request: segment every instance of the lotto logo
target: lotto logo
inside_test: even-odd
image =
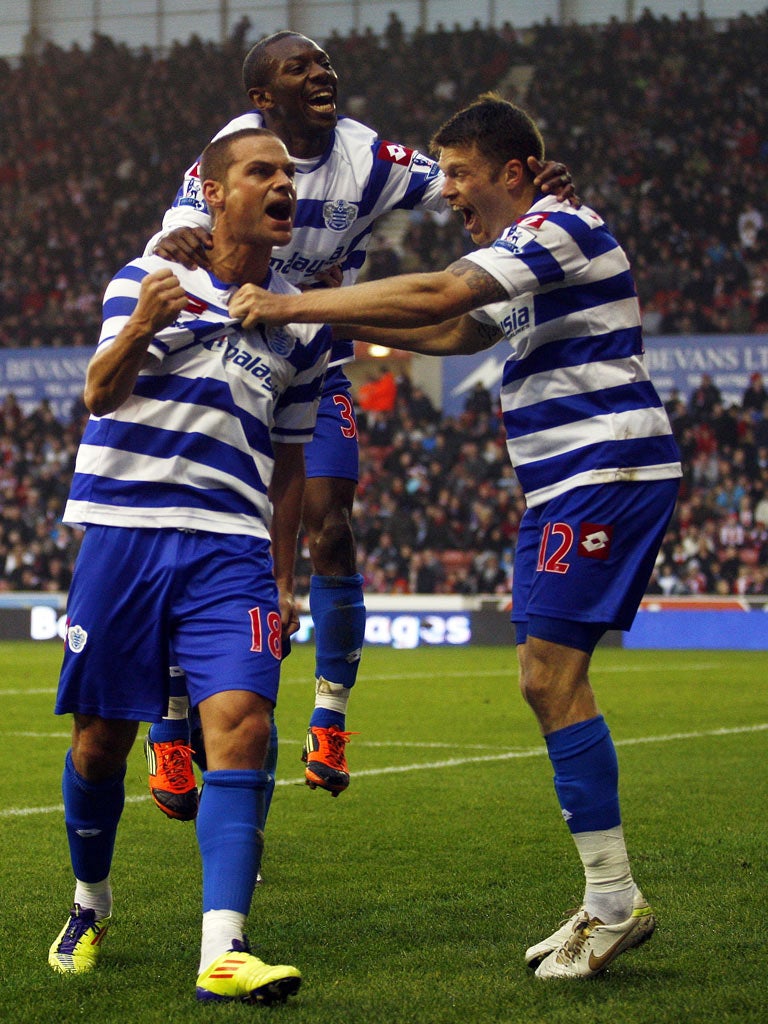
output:
[[[389,162],[402,165],[409,165],[413,154],[413,150],[399,144],[383,141],[378,152],[378,157]]]
[[[613,530],[613,526],[590,523],[582,523],[580,530],[578,549],[579,554],[585,557],[605,560],[609,557]]]
[[[195,315],[200,315],[208,308],[208,304],[201,299],[192,296],[187,293],[187,305],[185,306],[185,310]]]

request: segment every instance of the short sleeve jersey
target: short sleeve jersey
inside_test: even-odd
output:
[[[393,210],[421,207],[441,211],[445,205],[441,195],[442,176],[436,163],[416,150],[380,139],[374,130],[350,118],[340,118],[325,153],[319,158],[304,160],[293,158],[297,166],[296,185],[298,199],[292,240],[287,246],[275,248],[271,268],[275,275],[297,285],[311,282],[317,273],[337,265],[342,268],[344,285],[354,283],[364,262],[374,225],[381,216]],[[172,206],[163,217],[163,234],[183,225],[210,226],[210,219],[201,191],[198,162],[188,169]],[[264,127],[261,113],[253,111],[233,119],[214,138],[220,137],[242,129]],[[334,342],[330,365],[342,364],[353,357],[352,343],[344,340]],[[150,241],[146,251],[151,252],[156,237]]]
[[[499,327],[511,348],[502,373],[501,404],[509,453],[529,505],[538,505],[574,487],[605,482],[681,477],[679,454],[664,407],[649,378],[644,361],[639,304],[627,257],[598,214],[585,206],[578,209],[545,196],[491,245],[466,257],[492,275],[507,291],[508,299],[474,311],[473,317]]]
[[[158,528],[173,527],[268,537],[271,514],[268,490],[274,468],[274,443],[311,441],[322,379],[328,363],[331,338],[329,329],[315,324],[246,329],[228,316],[228,302],[237,287],[218,280],[209,271],[173,266],[189,302],[175,323],[154,337],[131,396],[114,413],[89,419],[77,455],[75,470],[64,519],[70,523]],[[169,263],[152,255],[135,260],[116,274],[105,292],[100,347],[111,344],[135,308],[142,278]],[[281,293],[295,290],[271,272],[264,286]]]

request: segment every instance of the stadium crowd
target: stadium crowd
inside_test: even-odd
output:
[[[383,34],[333,35],[324,42],[342,79],[341,109],[375,125],[383,135],[424,149],[435,125],[482,89],[495,87],[526,105],[546,130],[550,153],[570,165],[581,197],[602,212],[633,259],[647,334],[768,332],[768,232],[763,180],[768,164],[768,134],[759,73],[768,40],[768,14],[722,23],[682,16],[676,21],[644,15],[635,24],[586,27],[542,25],[520,33],[511,26],[405,33],[395,14]],[[141,252],[178,187],[183,169],[226,119],[247,108],[238,71],[258,28],[243,21],[224,46],[193,39],[159,56],[95,37],[89,49],[49,47],[13,63],[0,61],[0,223],[5,243],[0,254],[0,347],[91,346],[98,334],[102,290],[115,268]],[[393,408],[360,413],[362,459],[357,511],[358,552],[369,592],[508,593],[522,498],[508,459],[494,399],[477,389],[460,417],[441,419],[424,393],[401,375]],[[755,380],[739,406],[725,407],[709,381],[688,396],[670,395],[668,405],[684,458],[683,492],[650,588],[657,594],[768,594],[768,406],[762,380]],[[2,397],[0,430],[0,590],[66,591],[80,536],[59,522],[85,413],[79,405],[65,424],[57,421],[45,403],[26,416],[10,394]],[[381,238],[369,257],[368,276],[442,266],[466,247],[457,219],[413,214],[397,242]]]
[[[768,14],[721,23],[681,16],[677,21],[645,15],[635,23],[590,27],[542,25],[519,33],[510,26],[404,33],[395,14],[380,38],[369,32],[324,41],[341,77],[341,109],[375,124],[381,135],[425,149],[433,129],[462,103],[491,86],[524,103],[544,129],[551,153],[570,165],[582,197],[601,212],[632,257],[648,333],[747,332],[768,330],[768,231],[764,192],[768,137],[760,71],[768,42]],[[160,57],[95,36],[90,49],[48,47],[13,64],[0,61],[0,225],[5,243],[0,254],[0,347],[90,345],[97,329],[102,290],[114,269],[140,252],[178,188],[183,169],[226,119],[248,108],[238,74],[249,43],[247,23],[241,23],[225,46],[193,39]],[[403,268],[441,265],[466,242],[457,219],[415,216],[395,260]]]
[[[426,394],[402,373],[396,380],[394,404],[390,410],[360,411],[361,473],[356,508],[359,560],[369,593],[509,594],[514,565],[514,544],[525,502],[508,459],[496,398],[480,386],[470,392],[461,416],[441,418]],[[648,592],[660,595],[768,595],[768,395],[761,377],[755,374],[740,404],[725,407],[714,384],[706,379],[688,396],[671,395],[667,404],[683,455],[684,476],[681,497]],[[62,525],[61,517],[86,410],[77,405],[68,424],[58,423],[45,402],[25,417],[11,394],[2,402],[0,430],[0,591],[67,591],[81,531]],[[310,566],[306,549],[299,555],[297,593],[308,593]]]

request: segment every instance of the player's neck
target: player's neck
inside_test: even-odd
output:
[[[268,112],[263,112],[264,125],[278,136],[285,145],[292,158],[305,160],[319,158],[325,153],[333,133],[333,128],[326,131],[309,131],[305,127],[287,123],[279,118],[272,118],[268,116]]]
[[[221,281],[227,284],[241,285],[248,283],[260,285],[264,282],[268,274],[271,255],[271,246],[257,247],[214,236],[214,246],[210,253],[210,265],[212,273]]]

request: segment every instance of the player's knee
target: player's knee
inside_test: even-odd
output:
[[[548,681],[545,673],[541,671],[541,667],[528,665],[521,670],[519,682],[521,694],[526,702],[538,713],[539,709],[544,707],[551,692],[551,686]]]
[[[137,723],[118,723],[90,716],[76,716],[72,742],[72,762],[78,774],[89,781],[96,782],[111,778],[124,768],[136,733]]]
[[[215,719],[205,725],[206,747],[206,755],[209,767],[236,769],[261,769],[265,761],[272,730],[272,722],[269,712],[258,707],[236,717]]]
[[[328,514],[324,519],[320,531],[310,538],[310,553],[314,572],[322,575],[353,575],[356,570],[356,561],[355,542],[350,517],[346,510],[338,509]]]

